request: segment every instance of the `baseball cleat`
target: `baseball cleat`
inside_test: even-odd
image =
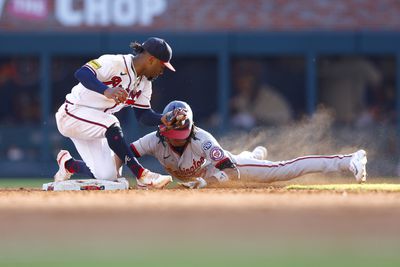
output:
[[[145,169],[143,172],[142,176],[138,179],[136,179],[138,188],[143,189],[159,189],[163,188],[171,182],[172,182],[172,177],[168,175],[163,175],[156,173],[152,172],[149,170]]]
[[[357,152],[353,153],[350,163],[349,169],[352,171],[357,181],[357,182],[362,183],[366,181],[367,172],[366,171],[366,166],[367,162],[366,151],[364,150],[358,150]]]
[[[267,158],[268,153],[267,148],[266,148],[262,146],[258,146],[252,151],[252,155],[253,154],[255,159],[262,160],[266,160]]]
[[[65,167],[65,162],[73,158],[71,157],[70,153],[66,150],[62,150],[58,153],[57,158],[57,162],[59,166],[59,170],[57,172],[54,176],[54,181],[57,182],[68,180],[72,175]]]

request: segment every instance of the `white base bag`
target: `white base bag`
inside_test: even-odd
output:
[[[125,178],[119,178],[114,181],[105,180],[91,179],[73,180],[69,180],[58,182],[52,182],[43,184],[42,190],[47,191],[72,191],[95,190],[125,190],[129,189],[129,181]]]

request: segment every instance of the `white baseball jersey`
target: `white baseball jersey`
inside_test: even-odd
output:
[[[80,155],[97,179],[114,180],[117,176],[116,165],[114,159],[114,153],[109,147],[105,135],[106,130],[113,124],[119,125],[118,119],[112,114],[127,106],[132,106],[138,108],[149,109],[152,90],[152,83],[143,76],[138,77],[132,65],[132,55],[104,55],[83,65],[91,70],[98,80],[110,87],[123,87],[128,93],[129,97],[125,103],[117,104],[113,99],[109,99],[102,94],[86,88],[80,83],[73,87],[71,93],[66,96],[66,102],[61,106],[56,114],[57,127],[62,135],[71,138]]]
[[[133,55],[104,55],[83,65],[91,70],[97,79],[109,87],[121,87],[126,89],[129,97],[125,103],[118,104],[112,99],[110,99],[101,94],[86,88],[79,82],[66,97],[68,101],[75,104],[98,109],[111,114],[116,112],[125,107],[130,105],[139,108],[151,108],[150,101],[152,93],[152,83],[143,76],[138,77],[133,67],[132,63]]]
[[[157,136],[155,131],[149,134],[132,143],[131,146],[137,156],[150,155],[154,156],[165,167],[166,171],[174,177],[184,181],[189,181],[201,176],[206,180],[213,177],[222,182],[227,180],[227,175],[216,167],[222,163],[229,157],[236,165],[239,170],[242,179],[259,180],[270,182],[280,180],[289,180],[308,173],[321,172],[329,172],[345,170],[349,170],[350,160],[353,154],[347,155],[336,155],[324,156],[320,155],[300,157],[292,160],[275,162],[256,159],[255,155],[247,150],[238,155],[234,155],[223,149],[211,134],[197,127],[196,138],[191,140],[186,146],[182,155],[175,152],[173,147],[166,142],[163,144]]]

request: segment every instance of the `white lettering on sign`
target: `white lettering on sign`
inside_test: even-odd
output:
[[[17,12],[35,15],[36,16],[44,16],[42,15],[46,13],[46,2],[44,1],[30,0],[15,0],[11,3],[13,3],[13,9]]]
[[[37,20],[44,19],[47,17],[48,11],[48,5],[47,0],[9,0],[7,10],[12,16],[24,19],[33,19]]]
[[[138,15],[136,11],[135,12],[135,8],[138,9],[138,8],[131,4],[133,2],[129,0],[115,0],[114,3],[113,13],[114,23],[119,26],[126,26],[133,25],[138,19]]]
[[[73,4],[74,0],[57,0],[55,4],[55,16],[62,25],[67,26],[77,26],[82,24],[83,22],[83,15],[82,11],[76,10],[73,9]]]
[[[112,25],[119,26],[128,26],[136,24],[147,26],[153,22],[154,17],[165,12],[167,5],[167,0],[78,0],[56,0],[55,5],[55,15],[57,20],[64,26],[78,26],[82,25],[93,26],[108,26]],[[76,5],[76,3],[83,3],[83,5]],[[79,8],[75,8],[73,7],[79,6]]]
[[[0,0],[0,18],[2,16],[3,10],[5,4],[5,0]]]
[[[110,24],[110,18],[109,20],[110,15],[108,11],[109,10],[108,5],[108,0],[86,0],[84,3],[84,7],[85,21],[87,25],[92,26],[100,25],[101,26],[106,26]]]

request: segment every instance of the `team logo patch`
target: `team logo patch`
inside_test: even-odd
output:
[[[205,151],[211,148],[212,144],[211,141],[208,141],[204,143],[203,142],[202,149]]]
[[[210,158],[215,161],[218,161],[224,158],[224,153],[222,149],[218,147],[213,147],[210,151]]]
[[[97,69],[101,68],[101,66],[98,62],[97,60],[92,60],[87,63],[87,64],[91,66],[93,68],[97,70]]]

